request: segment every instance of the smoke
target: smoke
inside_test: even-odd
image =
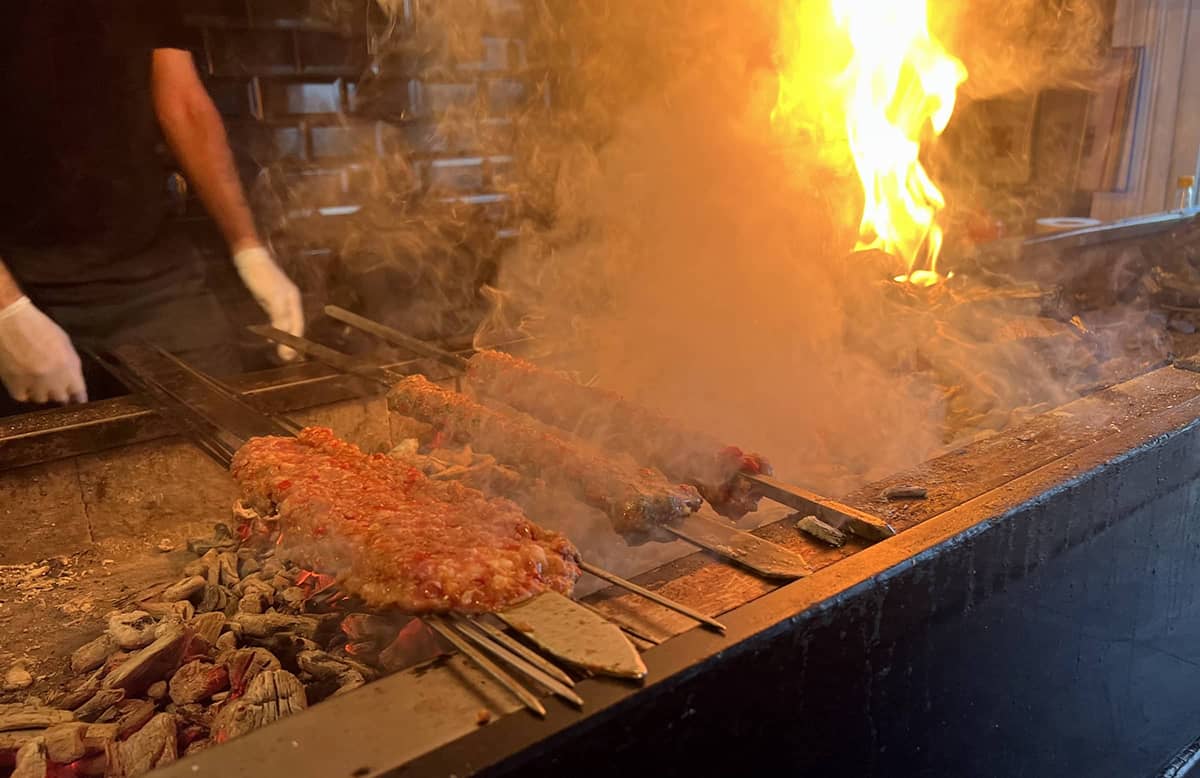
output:
[[[845,256],[854,243],[863,200],[825,99],[847,55],[827,37],[817,0],[809,5],[817,22],[801,31],[807,44],[785,54],[812,63],[812,98],[787,128],[771,123],[777,96],[779,4],[765,0],[735,5],[671,0],[652,4],[615,3],[543,4],[540,19],[547,66],[556,74],[553,111],[522,123],[521,169],[528,172],[517,245],[503,257],[499,279],[489,293],[494,310],[475,340],[480,347],[529,334],[578,374],[771,457],[785,477],[833,494],[912,465],[940,452],[957,433],[991,429],[1071,398],[1094,364],[1077,358],[1083,345],[1076,332],[1047,324],[1039,304],[1016,307],[1046,329],[1033,332],[999,328],[1015,308],[956,299],[954,289],[934,301],[897,300],[886,259]],[[1095,3],[934,2],[934,24],[971,72],[964,103],[1080,83],[1093,66],[1105,25]],[[966,175],[955,195],[977,202],[983,185]],[[948,245],[961,252],[971,248],[958,229]]]

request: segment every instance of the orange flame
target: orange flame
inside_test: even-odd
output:
[[[831,19],[848,50],[848,62],[831,85],[814,85],[813,53],[796,51],[811,44],[804,38],[813,19],[810,0],[782,0],[781,14],[779,93],[772,119],[795,121],[795,113],[811,102],[812,92],[826,88],[819,111],[827,122],[832,117],[842,122],[845,139],[863,185],[865,201],[856,250],[880,249],[903,260],[908,272],[895,280],[929,286],[942,279],[936,268],[944,234],[936,220],[946,201],[919,160],[922,142],[943,132],[954,111],[958,86],[967,78],[966,68],[930,34],[927,0],[830,0]],[[843,41],[830,41],[827,54],[836,52]]]

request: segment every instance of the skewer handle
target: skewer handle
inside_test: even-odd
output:
[[[481,653],[449,627],[438,615],[424,620],[427,624],[484,672],[498,682],[518,699],[526,707],[543,718],[547,715],[547,711],[537,697]]]
[[[495,642],[476,627],[475,623],[461,617],[455,617],[452,622],[454,627],[462,635],[482,649],[553,693],[579,707],[583,706],[584,700],[567,686],[543,671],[532,663],[510,651],[505,647]]]

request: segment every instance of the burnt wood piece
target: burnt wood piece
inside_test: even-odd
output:
[[[286,632],[296,634],[311,640],[317,635],[321,627],[321,619],[309,616],[296,616],[274,613],[255,614],[251,613],[238,613],[233,619],[234,624],[239,625],[244,635],[256,638],[269,638],[275,635]]]
[[[100,689],[88,700],[74,710],[74,714],[77,719],[88,722],[95,722],[112,707],[125,699],[126,693],[123,689]]]
[[[33,740],[41,738],[47,730],[43,728],[33,728],[4,732],[0,732],[0,765],[13,763],[19,750]]]
[[[208,645],[214,645],[226,625],[227,618],[223,612],[212,612],[199,615],[189,622],[197,637],[203,639]]]
[[[189,631],[179,624],[167,623],[160,631],[160,636],[152,643],[134,654],[104,679],[101,685],[107,689],[122,689],[132,695],[142,694],[151,684],[164,678],[178,667],[184,655],[190,636]]]
[[[67,723],[75,720],[75,715],[69,711],[59,710],[47,707],[23,704],[0,704],[0,732],[5,732],[47,727],[57,724]]]
[[[265,649],[261,648],[243,648],[231,652],[227,655],[221,655],[219,661],[226,667],[230,683],[230,687],[235,695],[242,695],[258,674],[269,671],[281,669],[281,665],[277,657]]]
[[[183,579],[165,589],[159,597],[161,601],[171,603],[182,600],[189,600],[204,590],[206,580],[203,576],[195,575]]]
[[[229,672],[224,666],[201,660],[195,660],[181,667],[172,677],[169,684],[170,699],[178,706],[200,702],[209,698],[213,695],[229,688]]]
[[[844,532],[823,522],[815,516],[806,516],[797,521],[796,528],[828,545],[839,548],[845,545],[847,537]]]
[[[100,667],[118,648],[116,640],[109,633],[105,633],[82,646],[72,653],[70,661],[70,669],[75,673],[84,673]]]
[[[109,750],[109,774],[114,778],[132,778],[174,762],[178,756],[177,732],[178,718],[171,713],[160,713],[152,718],[148,723],[126,740],[115,744]]]
[[[39,737],[32,740],[23,745],[17,753],[15,767],[9,778],[46,778],[49,767],[44,741]]]
[[[44,732],[43,737],[48,758],[52,761],[59,764],[68,764],[84,756],[87,752],[86,733],[89,726],[86,722],[72,722],[51,727]]]
[[[143,648],[154,641],[157,619],[149,613],[140,610],[122,613],[115,613],[109,617],[107,625],[107,632],[116,642],[121,649],[132,650]]]
[[[223,707],[215,716],[212,727],[215,740],[222,742],[240,736],[284,717],[304,710],[308,706],[303,684],[292,674],[283,670],[267,670],[254,677],[244,695]]]

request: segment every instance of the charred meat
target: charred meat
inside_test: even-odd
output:
[[[524,414],[498,411],[461,394],[442,389],[421,376],[411,376],[397,383],[389,395],[389,406],[398,413],[432,424],[443,434],[459,442],[467,442],[534,477],[565,487],[586,503],[606,512],[618,532],[633,537],[653,534],[657,526],[691,514],[702,505],[699,493],[692,486],[669,483],[659,471],[618,460]]]
[[[305,428],[297,438],[267,437],[251,439],[236,453],[231,470],[247,503],[262,513],[278,512],[281,550],[296,563],[313,570],[338,575],[340,587],[374,606],[395,606],[412,613],[497,611],[550,589],[568,595],[580,574],[577,551],[567,538],[533,524],[510,500],[494,499],[454,481],[432,481],[417,470],[384,455],[368,455],[324,428]]]
[[[771,475],[773,470],[765,458],[722,443],[675,420],[637,404],[616,393],[581,384],[564,373],[545,369],[510,355],[494,351],[480,351],[471,358],[467,374],[468,383],[476,393],[489,397],[606,448],[626,452],[638,461],[656,467],[672,479],[693,485],[721,515],[736,519],[757,509],[758,496],[753,494],[749,482],[736,476],[740,473]]]

